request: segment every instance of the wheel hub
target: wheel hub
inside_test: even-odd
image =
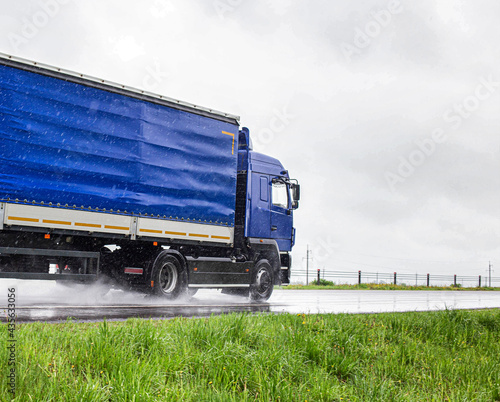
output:
[[[257,287],[257,291],[262,294],[266,293],[269,289],[271,285],[271,278],[269,274],[266,269],[261,269],[257,274],[256,281]]]
[[[172,292],[176,287],[178,279],[178,273],[176,267],[171,263],[167,263],[162,266],[159,277],[160,281],[160,287],[163,293],[167,294]]]

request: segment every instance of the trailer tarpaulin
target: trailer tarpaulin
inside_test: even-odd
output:
[[[138,214],[170,219],[179,219],[233,226],[236,192],[236,182],[238,126],[227,122],[104,90],[0,64],[0,198],[4,203],[18,200],[71,208],[75,206],[123,213]]]

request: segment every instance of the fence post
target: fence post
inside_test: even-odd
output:
[[[457,276],[455,273],[454,278],[454,287],[458,286],[457,285]]]
[[[359,270],[358,273],[358,285],[360,285],[362,281],[361,276],[361,270]]]
[[[317,284],[319,287],[320,283],[320,269],[317,269]]]
[[[394,285],[398,284],[397,283],[397,274],[398,273],[394,272]]]
[[[481,275],[479,275],[479,286],[477,287],[481,288]]]
[[[427,277],[427,287],[430,287],[430,275],[428,272]]]

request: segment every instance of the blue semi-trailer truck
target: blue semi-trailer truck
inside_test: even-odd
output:
[[[108,283],[115,283],[173,299],[201,288],[216,288],[228,293],[245,295],[254,300],[268,300],[275,286],[290,282],[291,252],[295,239],[293,212],[299,205],[300,187],[278,160],[253,151],[249,130],[239,126],[239,117],[95,78],[7,55],[0,55],[0,278],[94,281],[101,276]]]

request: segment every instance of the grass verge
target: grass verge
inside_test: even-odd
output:
[[[17,401],[313,401],[407,401],[458,400],[491,401],[500,400],[500,310],[471,311],[449,310],[440,312],[367,315],[258,315],[236,314],[200,319],[179,318],[167,321],[148,321],[133,319],[124,322],[44,324],[40,323],[18,325],[16,330],[17,346],[16,353]],[[2,401],[10,401],[6,383],[8,352],[4,346],[0,350],[0,365],[4,380],[0,396]],[[7,325],[1,324],[1,336],[7,340]]]
[[[458,285],[456,286],[420,286],[385,284],[377,284],[371,283],[350,285],[352,284],[334,284],[333,282],[322,280],[319,285],[312,283],[306,286],[301,284],[281,287],[279,289],[287,289],[294,290],[298,289],[307,290],[432,290],[463,291],[500,291],[500,288],[492,287],[463,287]]]

